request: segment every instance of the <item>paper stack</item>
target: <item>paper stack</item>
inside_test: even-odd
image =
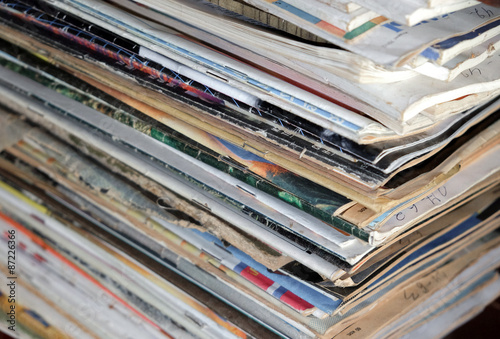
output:
[[[367,338],[443,336],[477,314],[500,294],[500,185],[500,51],[500,9],[476,1],[456,0],[353,1],[339,0],[289,1],[249,0],[0,0],[0,221],[3,257],[0,293],[5,319],[0,327],[6,335],[48,338],[233,338]]]

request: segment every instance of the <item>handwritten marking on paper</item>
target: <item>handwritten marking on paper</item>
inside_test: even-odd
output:
[[[480,18],[483,19],[487,17],[493,17],[494,15],[493,11],[487,9],[483,7],[479,8],[481,9],[475,8],[474,11],[469,12],[469,15],[476,15]]]
[[[414,241],[423,237],[423,235],[419,230],[415,231],[410,235],[406,237],[399,240],[398,243],[403,246],[405,247],[408,246],[414,242]]]
[[[414,287],[411,287],[404,290],[403,293],[405,300],[409,300],[414,301],[418,299],[422,296],[432,291],[432,287],[436,284],[442,281],[447,278],[447,273],[438,271],[430,275],[426,280],[427,281],[417,283]]]
[[[446,186],[442,186],[436,190],[436,192],[430,194],[422,199],[418,202],[413,204],[409,207],[402,211],[397,213],[394,217],[395,217],[397,221],[404,221],[409,214],[415,215],[419,213],[419,208],[417,204],[420,202],[429,202],[433,206],[437,205],[442,203],[446,197],[448,193]]]
[[[361,331],[361,328],[360,327],[356,327],[356,328],[348,333],[347,334],[348,336],[352,336],[352,335],[356,334],[356,333]]]
[[[466,78],[476,75],[482,75],[482,72],[480,68],[474,67],[476,68],[469,68],[469,69],[462,72],[461,73],[462,76]]]

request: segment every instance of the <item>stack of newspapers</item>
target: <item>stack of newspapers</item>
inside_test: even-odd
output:
[[[353,338],[442,337],[481,312],[500,292],[500,8],[469,0],[285,0],[0,0],[0,278],[1,331],[11,337],[58,338]]]

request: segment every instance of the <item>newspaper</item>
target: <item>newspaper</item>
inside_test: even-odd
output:
[[[370,281],[375,281],[382,277],[387,270],[382,267],[387,264],[391,266],[409,253],[415,252],[420,248],[444,234],[447,233],[457,227],[462,219],[457,219],[447,223],[448,215],[444,215],[436,218],[436,222],[429,224],[430,227],[424,227],[408,232],[408,237],[399,237],[400,242],[391,241],[392,246],[385,245],[378,248],[381,255],[371,259],[374,262],[363,265],[361,269],[348,276],[344,276],[341,280],[334,282],[336,286],[343,287],[355,287]],[[474,214],[478,210],[475,210],[466,215],[466,218]],[[426,254],[426,256],[435,250],[430,249]],[[388,251],[393,246],[393,252]],[[399,245],[399,248],[395,247]]]
[[[401,66],[422,52],[431,45],[453,37],[457,40],[469,39],[467,33],[478,29],[483,26],[488,27],[487,31],[481,33],[499,34],[495,29],[500,11],[499,9],[481,4],[452,13],[448,10],[440,16],[428,21],[424,21],[413,27],[406,27],[394,21],[387,22],[383,17],[373,19],[352,32],[346,32],[332,25],[326,26],[320,19],[288,6],[283,2],[271,2],[256,0],[247,0],[249,2],[302,27],[306,27],[313,33],[331,42],[356,53],[365,56],[379,64]],[[438,59],[434,54],[428,53],[423,55],[430,58]],[[143,3],[148,0],[138,0]]]
[[[375,272],[380,263],[383,263],[397,255],[418,244],[439,231],[453,227],[459,220],[463,220],[473,214],[489,207],[496,196],[494,189],[490,189],[485,192],[477,195],[466,202],[462,202],[440,211],[423,222],[411,227],[409,231],[405,232],[398,236],[393,238],[367,255],[357,264],[347,271],[345,275],[334,283],[338,286],[353,286],[360,282],[354,277],[365,273],[367,277]],[[362,281],[365,279],[361,276]]]
[[[64,82],[40,70],[49,67],[38,60],[37,64],[31,67],[17,59],[10,57],[11,64],[5,61],[4,56],[0,51],[0,64],[11,70],[22,71],[23,75],[61,94],[96,110],[141,132],[199,160],[250,185],[303,211],[327,223],[332,224],[332,214],[336,209],[349,201],[338,194],[292,173],[250,152],[171,117],[157,117],[162,123],[148,122],[145,116],[136,111],[124,111],[93,95],[100,95],[99,91],[89,89],[81,90],[77,87],[86,85],[78,81],[65,75]],[[205,146],[217,153],[209,152]],[[59,73],[59,69],[49,69]],[[21,54],[16,54],[19,59]]]
[[[453,295],[453,299],[444,305],[440,302],[436,301],[437,305],[442,306],[426,319],[420,321],[409,329],[404,328],[405,337],[445,337],[457,328],[481,313],[487,305],[492,303],[500,294],[500,278],[496,275],[491,274],[484,277],[494,276],[488,282],[479,281],[483,285],[476,286],[474,285],[457,295]],[[491,255],[489,260],[495,260],[497,256]],[[478,276],[471,276],[472,279]]]
[[[386,337],[392,328],[392,322],[398,324],[397,319],[412,314],[418,318],[418,314],[411,312],[419,310],[419,306],[422,302],[440,300],[450,293],[454,296],[453,291],[465,284],[474,283],[477,279],[481,280],[483,273],[492,270],[493,265],[484,265],[488,262],[498,264],[496,259],[491,262],[491,258],[496,258],[499,252],[498,243],[498,236],[494,237],[487,242],[482,239],[458,252],[450,262],[439,265],[432,271],[421,274],[415,274],[404,279],[399,286],[405,288],[394,288],[398,285],[394,283],[384,288],[375,295],[372,300],[367,301],[346,313],[342,323],[332,329],[331,334],[344,338],[352,337],[354,333],[348,336],[353,328],[359,328],[357,338],[363,338],[366,333],[373,335],[378,334],[380,338]],[[369,303],[368,312],[362,312],[364,306],[368,306]],[[413,328],[414,321],[406,324]],[[424,293],[422,286],[427,286]],[[438,328],[443,329],[442,323]]]
[[[137,219],[142,224],[147,225],[168,239],[180,244],[181,247],[188,252],[197,255],[214,264],[217,262],[222,266],[224,262],[235,264],[235,266],[244,265],[243,263],[231,258],[227,251],[223,250],[223,246],[213,248],[213,245],[208,248],[204,242],[200,247],[200,242],[196,235],[179,225],[183,221],[176,218],[172,215],[168,223],[164,218],[154,221],[146,210],[139,207],[131,209],[119,205],[127,200],[120,199],[114,200],[112,206],[109,202],[104,194],[89,190],[79,190],[75,187],[71,187],[71,179],[57,178],[59,185],[66,186],[78,195],[95,202],[104,210],[109,210],[113,215],[113,206],[120,206],[119,211],[122,215],[128,215],[129,220]],[[312,313],[314,308],[311,304],[298,297],[288,290],[280,294],[273,295],[278,300],[280,300],[297,311],[303,313]],[[226,264],[225,266],[231,269],[256,285],[264,280],[262,276],[248,275],[248,271],[253,271],[249,265],[245,272],[238,272]],[[120,187],[114,186],[110,186],[110,191],[120,191]],[[282,279],[281,284],[283,290],[288,283]],[[141,195],[141,193],[136,191],[136,195]],[[267,280],[268,283],[273,284],[274,282]],[[49,171],[48,175],[55,174]],[[201,253],[206,254],[205,258]],[[163,226],[167,230],[162,230]],[[182,236],[187,234],[187,238]],[[127,185],[122,182],[126,188]],[[286,294],[285,298],[282,294]],[[289,295],[290,299],[286,299]]]
[[[278,317],[293,325],[293,331],[301,330],[308,334],[307,325],[319,331],[324,322],[314,317],[303,317],[288,307],[284,307],[274,300],[270,294],[280,295],[281,288],[276,290],[272,288],[267,292],[256,293],[259,288],[245,284],[233,274],[230,274],[225,266],[216,267],[207,256],[203,256],[200,252],[187,245],[179,252],[178,244],[182,243],[180,239],[162,241],[162,237],[152,232],[147,233],[150,238],[146,241],[145,237],[135,237],[133,233],[127,232],[125,228],[125,223],[122,223],[120,230],[127,234],[126,244],[132,244],[156,262],[165,267],[171,269],[176,273],[181,274],[186,278],[193,280],[197,283],[202,282],[204,286],[218,295],[221,291],[225,301],[244,309],[247,313],[256,314],[257,318],[263,314],[267,315],[262,320],[274,327]],[[102,228],[116,237],[117,235],[122,242],[124,237],[108,229],[110,222],[108,216],[101,215]],[[41,224],[40,220],[48,220],[38,211],[33,214],[25,214],[24,218],[32,218],[33,222],[37,222]],[[333,300],[331,296],[323,292],[319,298],[323,300],[324,307],[330,308],[334,305],[328,303],[327,299]],[[249,304],[240,302],[248,298],[259,301],[249,309]],[[90,251],[89,256],[103,257],[101,251]],[[90,215],[94,213],[87,203],[84,207]],[[250,279],[257,271],[247,270],[248,275]],[[70,247],[68,253],[82,246],[82,242],[74,248]],[[49,232],[48,227],[44,226],[41,232],[45,234]],[[220,247],[218,248],[227,255],[229,252]],[[261,277],[260,284],[267,281]],[[40,219],[33,218],[32,215],[40,216]],[[216,277],[213,282],[208,276]],[[320,290],[315,287],[316,295]],[[65,247],[69,241],[63,241]],[[125,269],[117,272],[119,274],[125,271]],[[27,206],[28,210],[34,206]],[[288,281],[289,278],[281,277]],[[217,317],[211,317],[214,321]],[[95,221],[98,225],[101,222]],[[92,217],[86,219],[90,221]],[[309,290],[309,295],[313,292]],[[276,328],[281,329],[281,325]],[[104,275],[112,274],[110,272]],[[269,316],[266,312],[270,312]]]
[[[310,67],[319,67],[316,65],[321,64],[321,68],[327,67],[329,63],[333,62],[332,67],[329,71],[358,82],[388,82],[399,81],[411,76],[411,72],[406,72],[402,69],[395,69],[391,72],[387,69],[377,64],[370,64],[369,59],[365,58],[338,50],[331,49],[327,52],[306,54],[300,57],[297,53],[304,53],[304,51],[294,51],[286,52],[289,47],[285,45],[276,52],[282,53],[289,58],[294,58],[305,61],[310,59]],[[467,67],[471,67],[483,61],[486,56],[491,55],[496,48],[497,39],[488,39],[489,42],[466,50],[461,49],[460,59],[470,59],[464,64],[462,60],[455,60],[445,67],[436,67],[435,62],[431,62],[423,56],[419,56],[410,64],[404,66],[410,70],[414,69],[418,72],[428,76],[444,80],[450,80]],[[443,78],[442,72],[451,72],[452,70],[454,75],[450,75]],[[441,64],[449,59],[441,59],[437,60]],[[425,67],[431,67],[432,71],[425,72]],[[486,36],[481,36],[481,40],[485,40]],[[423,71],[417,68],[422,65]],[[318,60],[317,57],[322,57],[322,60]],[[449,55],[449,50],[445,52]]]
[[[376,12],[396,22],[404,25],[413,26],[425,20],[432,19],[438,16],[457,11],[480,4],[480,1],[468,0],[433,1],[419,0],[402,0],[389,4],[385,1],[381,0],[354,0],[354,2],[366,8]]]
[[[378,110],[363,110],[399,133],[404,133],[423,125],[430,124],[429,120],[419,118],[418,123],[409,121],[423,110],[435,105],[441,105],[444,109],[450,100],[454,100],[468,94],[472,94],[478,90],[490,92],[495,89],[498,84],[492,83],[489,88],[482,86],[476,86],[476,82],[485,74],[474,80],[469,77],[449,84],[441,84],[424,76],[413,76],[407,82],[408,86],[398,86],[386,85],[382,91],[379,85],[353,83],[334,74],[325,73],[324,69],[315,69],[310,67],[311,63],[302,64],[295,60],[293,62],[273,50],[272,55],[270,49],[263,47],[257,52],[280,61],[285,62],[296,69],[299,65],[308,75],[313,74],[316,79],[345,91],[376,108]],[[222,21],[214,18],[214,29],[222,27]],[[469,104],[449,111],[454,112],[461,111],[472,106]],[[167,12],[175,11],[174,5]],[[493,73],[489,80],[496,79]],[[190,20],[185,15],[182,20]],[[224,31],[235,31],[230,28]],[[352,103],[354,108],[358,103]],[[166,1],[162,8],[166,8]],[[295,55],[291,51],[288,55]],[[240,36],[244,36],[243,30]],[[497,69],[490,65],[493,70]],[[218,31],[214,34],[222,33]],[[328,78],[324,79],[326,74]]]
[[[219,195],[232,196],[237,201],[260,213],[276,223],[284,225],[294,233],[308,239],[327,249],[334,250],[341,258],[351,262],[361,255],[369,252],[372,248],[359,242],[352,236],[348,236],[306,213],[255,188],[219,170],[213,170],[210,166],[164,144],[151,139],[152,145],[157,145],[158,153],[168,159],[168,164],[177,170],[188,174],[192,179],[205,183],[209,186],[220,190]],[[17,82],[17,87],[23,84],[23,88],[52,103],[52,105],[72,102],[41,86],[37,86],[33,83],[25,82]],[[119,138],[121,134],[119,130],[120,123],[108,117],[94,111],[98,120],[103,118],[107,126],[114,126],[115,132],[114,137]],[[146,140],[150,138],[133,129],[136,140],[142,139]],[[71,167],[75,168],[78,158],[75,153],[72,162]],[[92,186],[98,186],[105,182],[104,177],[100,184],[92,181]],[[154,211],[158,208],[153,206],[147,208]],[[339,227],[343,227],[342,221],[338,219]],[[83,171],[79,176],[85,176]],[[61,144],[58,148],[65,148]],[[69,149],[64,153],[70,153]],[[112,178],[107,179],[112,182]],[[19,77],[18,81],[22,81]]]
[[[315,254],[306,252],[304,248],[292,245],[288,239],[275,235],[272,230],[265,227],[261,227],[255,220],[248,216],[244,216],[239,213],[233,208],[219,200],[209,196],[209,192],[203,192],[197,189],[190,183],[183,183],[176,179],[171,178],[167,179],[169,175],[164,166],[160,167],[145,160],[134,160],[137,156],[128,151],[117,145],[113,145],[108,142],[104,142],[101,137],[94,132],[86,131],[70,122],[58,115],[54,115],[54,119],[46,120],[53,114],[57,114],[46,110],[41,106],[36,104],[30,108],[44,111],[45,119],[44,123],[56,123],[70,133],[76,135],[80,135],[79,129],[86,136],[81,135],[81,139],[87,140],[99,148],[107,148],[102,150],[122,161],[123,160],[128,165],[143,172],[147,172],[149,176],[165,185],[166,187],[175,191],[188,199],[208,208],[215,214],[235,225],[242,230],[253,234],[256,238],[267,242],[272,241],[273,247],[307,265],[324,276],[329,277],[335,275],[339,269],[324,259]],[[38,113],[33,113],[29,118],[35,118],[39,117]],[[149,147],[151,151],[157,148]],[[150,160],[150,155],[145,158]],[[73,102],[70,106],[75,107]],[[127,137],[131,137],[130,132]]]
[[[387,173],[395,170],[412,159],[424,155],[426,159],[430,155],[429,153],[435,154],[436,150],[446,146],[450,141],[466,132],[468,129],[500,108],[500,100],[497,99],[483,107],[477,107],[448,118],[444,120],[434,128],[429,130],[428,135],[422,134],[416,135],[402,140],[397,146],[391,147],[389,141],[382,151],[373,162],[380,163],[381,167],[384,160],[392,159],[385,170]],[[461,119],[463,123],[457,124]]]
[[[476,40],[471,40],[469,32],[484,28],[485,32],[480,32],[479,38],[486,34],[489,39],[498,34],[498,30],[500,9],[483,5],[478,5],[473,7],[440,16],[432,20],[423,22],[413,27],[408,27],[392,22],[381,25],[375,30],[355,41],[351,50],[367,57],[380,64],[400,66],[408,62],[419,54],[432,61],[437,60],[446,49],[444,45],[438,51],[431,48],[442,41],[448,41],[461,42],[465,50],[470,48],[482,42],[475,36]],[[453,57],[461,52],[456,47],[448,57]]]
[[[325,296],[307,285],[298,281],[292,277],[271,272],[263,265],[256,262],[248,255],[233,246],[224,246],[220,240],[208,233],[199,231],[194,229],[183,229],[167,223],[162,220],[158,220],[158,222],[201,250],[211,255],[223,265],[234,271],[252,271],[256,271],[260,274],[272,280],[276,288],[286,289],[290,292],[279,292],[285,294],[293,293],[313,305],[326,314],[332,314],[336,307],[341,303],[338,299],[332,296]],[[259,275],[254,273],[255,279],[259,278],[265,281]],[[244,272],[247,279],[252,278]],[[289,305],[295,308],[297,305]]]
[[[476,67],[481,67],[481,63],[486,62],[490,62],[495,53],[500,47],[500,40],[497,38],[493,38],[483,42],[479,45],[462,52],[458,55],[444,64],[442,65],[432,62],[428,62],[426,58],[421,57],[415,58],[415,64],[420,65],[415,67],[405,66],[414,71],[426,76],[443,81],[451,81],[462,74],[473,72]]]
[[[149,257],[169,269],[197,283],[202,283],[205,288],[219,296],[223,297],[225,302],[235,305],[244,310],[246,314],[252,314],[258,319],[265,315],[261,320],[275,329],[290,336],[297,337],[297,331],[301,331],[301,338],[312,337],[311,328],[316,332],[323,332],[330,322],[328,318],[322,319],[300,316],[289,308],[280,306],[272,301],[270,296],[260,295],[248,286],[234,281],[235,276],[227,277],[223,271],[224,267],[218,268],[208,262],[204,262],[197,257],[195,253],[184,257],[170,249],[164,244],[159,243],[158,239],[150,239],[147,243],[142,239],[137,239],[136,245],[140,250],[142,245],[146,247]],[[72,237],[78,243],[74,246],[70,246],[74,241],[61,241],[61,247],[67,247],[65,252],[70,253],[81,251],[82,246],[87,245],[86,251],[90,250],[88,258],[107,258],[101,251],[96,248],[92,252],[93,246],[89,248],[88,243],[78,241]],[[129,272],[128,267],[118,266],[121,270],[109,272],[105,270],[103,275],[95,277],[102,283],[108,283],[107,276]],[[151,302],[155,307],[162,305],[156,301],[166,302],[163,294]],[[149,291],[160,293],[156,288],[142,290],[135,290],[143,295]],[[137,282],[132,281],[124,286],[131,288],[141,282],[141,277]],[[93,259],[91,267],[103,265],[99,259],[96,263]],[[40,213],[36,213],[32,215],[40,216],[40,220],[50,220]],[[39,230],[46,235],[50,230],[46,226]],[[279,324],[279,319],[285,322],[289,328],[288,330]],[[193,313],[195,319],[204,319],[199,313]],[[325,297],[332,299],[324,290],[322,299],[326,301]],[[199,325],[192,322],[193,317],[187,317],[193,326]],[[253,303],[241,302],[247,299],[253,300]],[[220,332],[214,335],[214,338],[220,338]],[[127,275],[122,278],[128,280],[131,276]],[[33,218],[33,222],[38,222],[42,226],[39,220]],[[160,254],[159,248],[165,248]],[[147,279],[152,279],[151,275],[147,275]],[[147,286],[151,286],[149,282],[144,282]],[[71,257],[80,258],[79,254]],[[26,214],[24,218],[32,218]],[[333,306],[325,304],[325,308]],[[204,325],[201,329],[207,331]],[[216,320],[212,313],[212,320]],[[124,285],[118,284],[118,288]],[[128,266],[126,262],[121,262]],[[315,291],[320,291],[317,287]],[[167,307],[171,304],[167,302]],[[127,243],[131,243],[130,239]]]
[[[328,129],[350,134],[356,133],[374,122],[331,102],[309,93],[285,82],[212,50],[198,45],[163,27],[149,23],[101,3],[87,1],[83,4],[77,4],[84,12],[71,6],[60,3],[55,4],[60,7],[90,20],[96,21],[95,16],[99,16],[103,20],[101,23],[103,27],[133,39],[139,39],[141,45],[154,51],[165,55],[196,70],[222,79],[232,86],[258,96],[263,100],[276,105],[288,111],[296,112],[300,116]],[[84,13],[88,11],[90,15]]]
[[[420,246],[405,253],[396,260],[377,273],[379,274],[359,288],[344,291],[335,287],[328,287],[333,291],[340,291],[346,299],[337,311],[343,313],[370,299],[374,294],[397,281],[402,285],[404,280],[414,275],[422,275],[428,273],[445,262],[456,253],[474,241],[480,239],[495,230],[495,218],[484,221],[475,216],[473,216],[461,222],[451,230],[425,242]]]
[[[393,83],[386,84],[382,83],[370,83],[364,84],[354,83],[330,73],[328,80],[331,85],[342,89],[386,113],[389,117],[373,113],[372,117],[399,132],[405,129],[403,122],[411,123],[411,119],[417,117],[419,113],[433,108],[439,106],[444,113],[450,104],[449,114],[456,113],[472,107],[472,103],[467,103],[465,96],[477,94],[494,95],[500,89],[498,61],[500,54],[497,50],[489,60],[479,65],[464,70],[452,81],[448,83],[435,80],[426,76],[413,76],[405,80],[404,86],[398,86]],[[316,72],[317,77],[326,75],[324,70],[310,68],[310,72]],[[461,103],[465,103],[457,107],[452,105]],[[476,99],[475,104],[483,102]],[[433,120],[432,115],[427,116]]]
[[[170,100],[168,103],[164,103],[165,95],[148,90],[144,91],[141,86],[130,81],[130,79],[124,78],[120,71],[116,72],[110,72],[106,70],[100,73],[101,68],[96,66],[91,63],[85,62],[75,58],[66,59],[65,55],[59,55],[60,52],[47,46],[38,46],[36,42],[32,42],[42,50],[48,50],[53,57],[57,56],[54,60],[60,67],[72,72],[81,72],[81,66],[86,70],[94,69],[98,73],[96,81],[90,81],[91,84],[100,88],[105,91],[110,90],[105,86],[99,86],[99,81],[102,81],[112,87],[116,87],[135,97],[131,91],[142,95],[147,95],[147,102],[159,109],[149,107],[137,100],[144,100],[144,98],[132,100],[118,91],[111,91],[111,95],[118,95],[120,99],[141,110],[145,109],[153,117],[161,121],[163,118],[160,110],[171,112],[176,115],[176,110],[187,110],[189,114],[192,106],[186,105],[180,106]],[[340,184],[339,180],[324,180],[318,181],[318,175],[331,175],[315,168],[310,170],[310,163],[304,161],[303,165],[299,155],[300,151],[295,155],[292,162],[274,154],[275,150],[270,149],[269,154],[273,155],[270,159],[274,162],[279,163],[293,171],[298,172],[314,181],[319,182],[326,187],[339,192],[350,191],[346,196],[352,196],[353,193],[361,202],[367,199],[365,191],[361,194],[357,193],[351,188],[343,184]],[[263,146],[254,145],[251,132],[242,138],[235,138],[231,133],[222,133],[221,136],[239,146],[261,155],[268,156],[268,152],[260,151],[261,147],[266,148],[270,146],[264,143]],[[220,127],[218,118],[214,125],[210,124],[203,124],[201,128],[206,128],[212,132],[217,132]],[[192,123],[194,119],[189,115],[178,115],[178,117]],[[85,81],[91,80],[89,76],[82,76]],[[17,36],[15,33],[11,32],[12,36]],[[85,70],[83,74],[89,74]],[[194,126],[199,126],[195,122]],[[251,138],[248,142],[246,138]],[[102,74],[103,78],[99,77]],[[251,146],[248,145],[249,141]]]
[[[363,201],[362,199],[361,201]]]
[[[121,297],[147,314],[152,316],[159,326],[167,331],[176,330],[171,320],[198,336],[205,332],[215,337],[228,335],[227,330],[240,337],[243,333],[234,326],[219,320],[216,315],[187,294],[165,281],[160,280],[156,274],[138,264],[110,252],[109,247],[99,247],[66,225],[48,216],[50,211],[44,208],[46,214],[36,213],[40,219],[37,223],[32,217],[20,216],[21,221],[36,233],[43,235],[45,239],[50,239],[50,245],[43,246],[53,250],[43,251],[42,257],[47,260],[40,261],[38,265],[28,265],[31,275],[44,274],[43,266],[53,264],[62,258],[58,256],[57,252],[71,253],[71,258],[75,261],[66,261],[70,272],[65,271],[64,266],[56,265],[68,276],[73,276],[72,269],[78,271],[81,275],[81,282],[90,281],[95,283],[91,276],[97,279],[102,284],[90,284],[109,292],[119,286],[136,298],[128,298],[126,292],[113,294],[114,298]],[[31,201],[26,199],[8,213],[18,216],[27,210],[35,210],[27,206]],[[202,330],[188,319],[179,315],[187,311],[196,319],[206,324],[208,328]],[[82,274],[85,271],[76,269],[81,261],[87,263],[92,269],[87,270],[88,274]],[[152,312],[140,306],[140,299],[149,300],[149,305],[157,312]],[[40,243],[31,230],[21,229],[32,238],[34,243]],[[26,252],[32,252],[34,248],[28,240]],[[1,203],[9,206],[12,202],[8,198]],[[72,304],[66,301],[63,305],[67,307]],[[49,275],[53,275],[55,270],[53,266]],[[59,289],[50,289],[49,295]],[[102,323],[108,322],[103,319]]]
[[[281,32],[285,32],[291,36],[306,40],[311,43],[328,44],[326,40],[288,21],[283,20],[275,15],[264,11],[244,2],[241,0],[204,0],[204,6],[216,8],[218,12],[228,17],[243,21],[255,26],[267,29],[274,30]]]
[[[372,244],[381,244],[389,236],[395,232],[399,232],[411,224],[415,224],[417,220],[421,220],[445,204],[459,198],[465,192],[472,187],[486,178],[491,177],[495,177],[500,167],[494,156],[500,147],[495,147],[473,163],[463,169],[457,174],[430,194],[424,194],[408,207],[396,213],[386,213],[391,217],[387,218],[382,217],[368,226],[373,232]]]
[[[68,320],[77,322],[69,327],[84,338],[92,338],[96,336],[112,336],[117,334],[121,336],[134,335],[144,335],[148,338],[163,338],[162,330],[144,317],[141,313],[132,308],[119,296],[97,282],[94,278],[78,265],[70,261],[62,254],[53,248],[58,242],[47,245],[44,240],[39,234],[45,235],[58,222],[39,212],[45,208],[36,209],[28,206],[29,202],[22,202],[11,196],[19,203],[13,208],[12,201],[5,200],[0,203],[4,209],[8,210],[8,214],[14,214],[17,220],[22,219],[21,223],[15,221],[2,214],[1,229],[15,229],[20,242],[25,243],[25,250],[16,253],[19,257],[19,261],[27,264],[16,266],[19,280],[33,285],[35,291],[47,291],[48,297],[44,292],[44,297],[51,301],[49,305],[60,299],[57,306],[66,317],[50,312],[42,313],[49,321],[53,321],[56,329],[67,331]],[[76,313],[87,307],[90,300],[96,298],[102,302],[93,304],[96,311],[101,315],[98,320],[91,317],[77,317]],[[36,309],[40,306],[39,300],[30,298],[28,307]],[[39,220],[21,212],[27,207],[31,210],[31,215],[40,216]],[[53,332],[48,331],[51,335],[64,336],[68,334],[59,334],[57,330]],[[38,231],[42,228],[42,232],[30,231],[31,226]],[[22,300],[30,297],[23,294]]]
[[[306,2],[298,0],[288,0],[285,2],[289,8],[292,6],[299,10],[301,10],[347,32],[352,31],[372,19],[379,17],[380,15],[374,12],[361,8],[347,13],[330,6],[318,2],[310,1]]]
[[[359,201],[363,201],[365,200],[361,200]],[[366,198],[365,197],[365,199],[366,199]],[[371,205],[370,204],[370,206],[371,206]]]
[[[483,44],[484,42],[493,41],[500,31],[500,26],[498,20],[497,20],[458,37],[450,37],[450,38],[436,43],[424,50],[421,55],[440,65],[444,64],[456,57],[461,53],[470,51],[470,49],[475,48],[477,55],[493,49],[496,43],[490,42],[485,46],[484,44],[480,50],[477,45]],[[489,16],[493,15],[488,13],[487,15],[486,15],[472,12],[468,15]]]

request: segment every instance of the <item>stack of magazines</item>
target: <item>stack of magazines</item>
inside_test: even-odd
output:
[[[309,0],[0,0],[0,298],[3,316],[0,330],[13,338],[357,338],[442,337],[470,319],[500,295],[500,8],[469,0]]]

